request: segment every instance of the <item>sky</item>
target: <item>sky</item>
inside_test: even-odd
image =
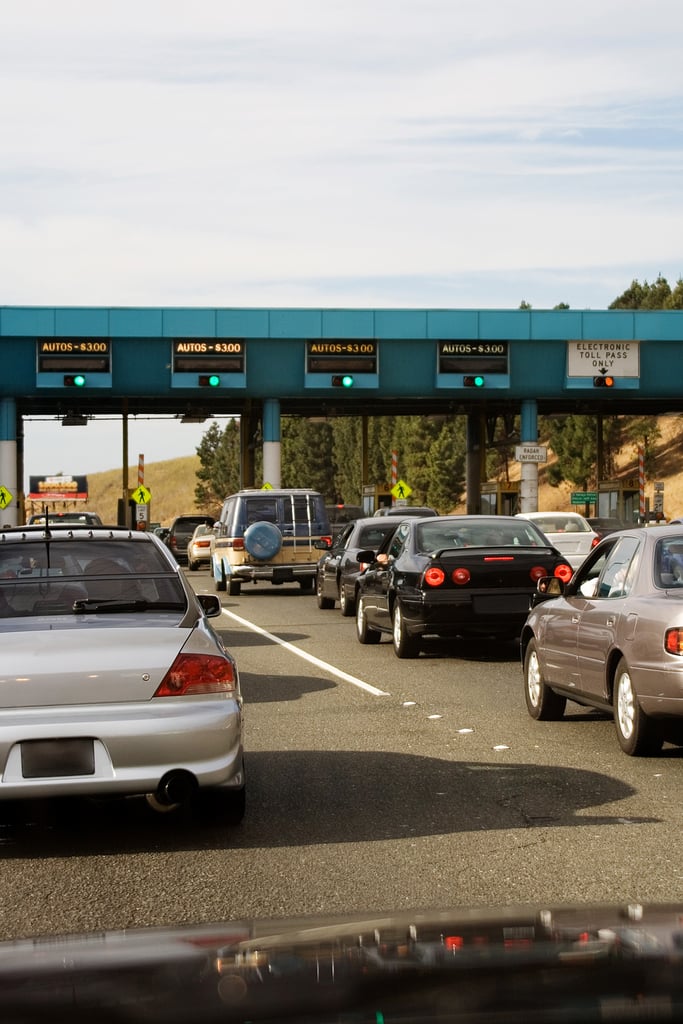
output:
[[[681,0],[572,0],[249,0],[119,0],[115,5],[79,0],[6,0],[0,10],[0,305],[443,308],[550,308],[563,301],[573,308],[605,308],[632,283],[664,276],[672,286],[683,274],[683,62],[680,57],[683,17]],[[121,422],[92,420],[86,428],[28,420],[25,425],[25,474],[97,472],[121,464]],[[142,452],[147,463],[194,453],[204,426],[142,420],[129,424],[130,462]]]

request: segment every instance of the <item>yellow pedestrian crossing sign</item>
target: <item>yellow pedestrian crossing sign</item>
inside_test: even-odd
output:
[[[10,505],[13,499],[13,494],[4,486],[0,485],[0,509],[4,510],[6,508]]]
[[[132,493],[130,498],[138,504],[145,505],[149,503],[151,498],[151,492],[143,485],[141,483]]]
[[[399,500],[408,498],[412,493],[412,489],[404,480],[399,480],[391,490],[391,494],[395,499]]]

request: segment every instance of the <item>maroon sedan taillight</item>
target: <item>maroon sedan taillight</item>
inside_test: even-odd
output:
[[[539,579],[543,577],[548,575],[546,568],[542,566],[534,566],[530,571],[529,575],[532,581],[535,582]]]
[[[683,629],[678,627],[668,629],[665,633],[664,646],[666,651],[671,654],[678,655],[683,655]]]

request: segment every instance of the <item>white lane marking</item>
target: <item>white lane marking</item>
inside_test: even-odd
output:
[[[228,610],[223,608],[223,613],[242,625],[267,638],[319,668],[376,696],[390,696],[390,694],[373,686],[358,678],[350,675],[319,659],[309,654],[292,644],[279,638],[260,627]]]

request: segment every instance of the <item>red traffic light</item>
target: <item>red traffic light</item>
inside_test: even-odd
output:
[[[614,377],[607,375],[601,375],[593,378],[593,387],[607,387],[609,388],[614,387]]]

